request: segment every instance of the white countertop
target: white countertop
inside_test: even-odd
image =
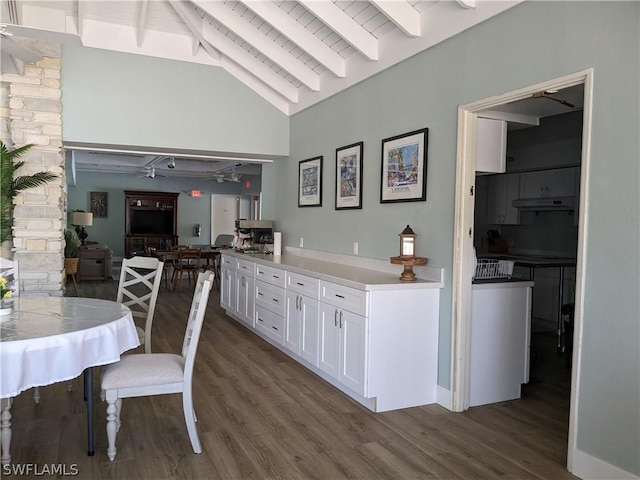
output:
[[[270,254],[245,254],[225,249],[221,254],[268,266],[283,268],[289,271],[316,277],[322,280],[329,281],[360,290],[386,290],[443,288],[442,282],[419,279],[413,282],[407,282],[399,280],[399,273],[395,274],[357,267],[295,255],[285,254],[279,256]]]

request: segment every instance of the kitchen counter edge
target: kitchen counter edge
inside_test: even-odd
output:
[[[422,289],[443,288],[443,282],[419,279],[413,282],[401,281],[398,275],[360,267],[355,267],[332,262],[294,255],[286,254],[275,256],[271,254],[245,254],[231,250],[224,250],[222,254],[243,260],[277,268],[283,268],[288,271],[295,273],[312,276],[317,278],[360,290],[369,291],[395,290],[402,289]]]

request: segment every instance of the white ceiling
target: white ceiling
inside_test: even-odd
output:
[[[2,2],[2,21],[9,24],[4,30],[18,36],[44,37],[42,31],[34,33],[36,28],[56,34],[55,40],[80,42],[85,46],[198,63],[224,69],[287,115],[296,113],[362,80],[514,6],[523,1],[447,0],[375,0],[363,1],[319,0],[245,0],[241,1],[175,0],[104,1],[96,0],[7,0]],[[158,167],[175,152],[152,152],[156,155],[119,156],[108,160],[116,170],[134,166],[136,173],[149,164]],[[193,159],[190,165],[183,161],[184,169],[175,168],[167,175],[185,174],[188,164],[195,170],[206,168],[199,176],[209,175],[224,166],[232,166],[236,160]],[[77,169],[94,168],[98,154],[76,151]],[[9,41],[2,41],[3,56],[7,53]],[[104,166],[107,156],[103,153],[100,163]]]

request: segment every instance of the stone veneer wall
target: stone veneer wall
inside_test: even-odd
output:
[[[19,158],[26,163],[17,174],[27,175],[42,171],[49,171],[57,174],[58,178],[40,187],[25,190],[15,198],[13,234],[13,258],[18,261],[21,295],[62,295],[64,288],[63,234],[65,225],[65,161],[62,145],[62,116],[60,83],[61,61],[57,46],[57,58],[46,57],[34,64],[25,65],[23,75],[3,74],[1,78],[0,99],[2,103],[0,109],[0,135],[9,148],[34,143],[33,147]],[[56,48],[49,46],[48,53]]]

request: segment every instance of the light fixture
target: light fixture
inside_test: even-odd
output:
[[[71,222],[74,226],[80,240],[81,240],[82,246],[85,246],[85,241],[88,235],[84,227],[87,226],[92,226],[93,214],[86,212],[78,212],[72,212],[72,218]]]
[[[218,176],[216,179],[217,183],[221,183],[220,184],[224,182],[224,180],[222,176]]]
[[[169,169],[174,169],[175,167],[175,160],[174,158],[170,158],[167,165]]]
[[[416,276],[413,270],[413,265],[426,265],[427,261],[427,258],[416,256],[416,234],[408,224],[405,229],[399,234],[400,242],[400,255],[396,257],[391,257],[389,261],[393,264],[399,264],[405,266],[400,278],[401,281],[416,281]]]

